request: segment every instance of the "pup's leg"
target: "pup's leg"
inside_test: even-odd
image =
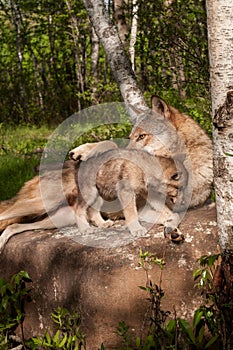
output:
[[[112,220],[108,219],[109,220],[104,220],[101,215],[100,211],[103,203],[103,199],[99,196],[98,196],[94,204],[95,205],[90,206],[88,210],[88,215],[90,220],[94,222],[94,223],[97,227],[104,228],[111,227],[114,223]]]
[[[142,227],[139,222],[138,220],[138,216],[136,204],[136,199],[135,194],[132,188],[128,182],[129,181],[122,180],[120,181],[119,181],[117,185],[117,189],[118,197],[121,203],[126,222],[126,224],[130,232],[131,233],[136,236],[140,236],[145,234],[147,232],[146,228]]]
[[[75,212],[76,214],[76,223],[78,228],[81,233],[88,233],[90,230],[90,225],[87,219],[87,214],[88,206],[85,202],[77,200]]]
[[[19,233],[26,231],[49,229],[60,228],[71,225],[75,225],[75,216],[74,212],[71,208],[67,206],[68,207],[63,207],[57,210],[57,212],[49,217],[37,222],[25,224],[20,224],[16,223],[9,226],[5,229],[0,237],[0,251],[2,250],[9,239],[13,236]]]

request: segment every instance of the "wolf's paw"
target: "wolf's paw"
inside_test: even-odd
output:
[[[105,221],[101,226],[103,228],[108,228],[113,226],[114,225],[114,221],[113,221],[109,219]]]
[[[130,231],[133,236],[138,237],[147,237],[149,236],[148,231],[145,227],[141,226],[141,227],[136,228],[138,229],[130,230]]]
[[[178,228],[165,227],[164,230],[164,234],[165,238],[167,238],[171,241],[175,243],[179,243],[184,241],[184,236]]]

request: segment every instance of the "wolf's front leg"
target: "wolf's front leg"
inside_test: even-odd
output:
[[[175,242],[179,242],[184,240],[184,236],[183,235],[179,229],[180,219],[180,217],[178,213],[174,213],[170,211],[170,209],[165,206],[164,213],[165,218],[164,223],[164,233],[165,237],[170,239],[171,241]]]

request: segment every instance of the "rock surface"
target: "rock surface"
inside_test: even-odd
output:
[[[180,228],[185,237],[185,241],[180,244],[175,244],[163,238],[163,228],[156,226],[151,231],[149,237],[127,240],[127,234],[124,228],[108,229],[100,231],[85,246],[85,238],[77,237],[76,229],[68,228],[61,231],[30,231],[19,234],[9,241],[0,257],[0,277],[8,277],[22,270],[26,270],[32,279],[31,290],[32,301],[26,305],[26,315],[24,326],[26,337],[34,335],[43,334],[51,322],[50,314],[58,306],[80,311],[83,325],[82,329],[87,336],[87,350],[97,350],[103,342],[106,349],[113,349],[118,340],[115,331],[119,321],[125,321],[138,336],[144,329],[147,320],[149,307],[148,295],[138,287],[146,285],[146,272],[138,266],[139,258],[139,250],[151,252],[158,258],[164,258],[166,263],[162,273],[162,287],[165,293],[162,306],[164,310],[176,311],[178,317],[191,318],[195,309],[200,305],[201,299],[200,292],[194,285],[192,273],[199,266],[197,259],[206,254],[217,253],[217,229],[215,208],[205,207],[189,211],[184,218]],[[155,265],[149,272],[149,277],[153,282],[159,284],[161,270]]]

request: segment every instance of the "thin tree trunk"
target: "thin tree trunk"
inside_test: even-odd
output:
[[[16,34],[16,50],[18,67],[19,75],[19,86],[21,101],[24,113],[26,110],[26,96],[24,82],[23,64],[24,54],[23,35],[22,31],[23,25],[23,20],[19,6],[15,1],[10,1],[11,7],[11,11],[12,15],[11,20],[14,26],[15,26]]]
[[[125,43],[125,40],[128,33],[128,27],[126,22],[125,17],[123,6],[124,2],[123,0],[114,0],[114,17],[115,21],[118,31],[120,38],[123,44]]]
[[[133,15],[131,29],[131,34],[129,48],[130,58],[132,66],[133,71],[135,71],[135,47],[137,36],[137,27],[138,17],[137,15],[138,11],[138,7],[137,0],[133,0],[132,4],[133,8]]]
[[[92,94],[92,98],[93,102],[97,102],[96,99],[96,93],[98,90],[98,68],[99,54],[100,44],[99,39],[96,33],[94,28],[92,27],[91,47],[91,72],[90,70],[91,75],[93,78],[93,84],[91,88]]]
[[[78,26],[77,19],[73,13],[72,10],[72,6],[70,0],[65,0],[68,11],[70,19],[72,35],[72,38],[74,46],[75,66],[76,83],[78,91],[81,90],[82,93],[84,93],[84,79],[81,70],[81,65],[79,55],[78,39],[80,34],[79,35],[79,30]],[[78,99],[78,105],[79,111],[81,108],[80,99],[79,101]]]
[[[103,46],[115,79],[119,87],[123,98],[126,105],[131,105],[138,109],[146,111],[148,109],[141,90],[138,88],[134,74],[132,70],[131,64],[129,59],[125,53],[123,45],[119,37],[116,29],[111,22],[106,12],[105,6],[103,0],[84,0],[84,4],[86,8],[92,24]]]
[[[233,47],[232,43],[233,23],[233,4],[232,0],[207,0],[207,16],[209,47],[211,90],[212,100],[214,155],[214,181],[216,201],[219,241],[223,255],[222,270],[222,290],[220,293],[221,308],[223,312],[226,332],[224,342],[224,349],[228,350],[233,349],[233,311],[232,307],[233,293]]]
[[[94,77],[95,81],[98,77],[98,68],[99,50],[99,39],[96,33],[94,28],[92,28],[92,42],[91,49],[92,47],[91,56],[91,75]]]

